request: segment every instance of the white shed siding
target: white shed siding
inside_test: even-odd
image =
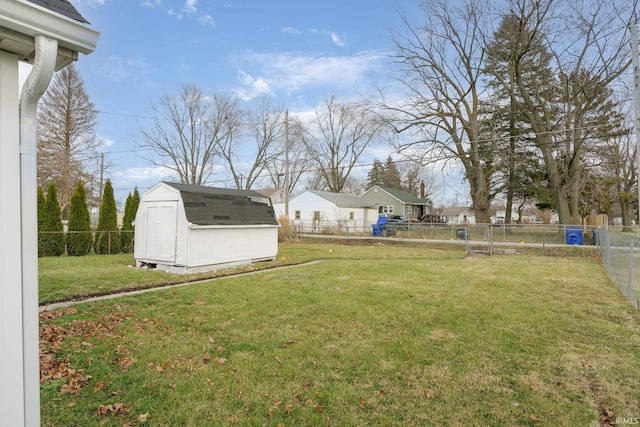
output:
[[[257,226],[244,227],[240,229],[218,227],[214,228],[194,227],[188,235],[187,252],[190,266],[201,266],[211,264],[218,264],[229,263],[237,261],[237,254],[250,254],[253,261],[272,259],[278,254],[273,249],[273,241],[277,242],[278,229],[271,226]],[[180,260],[176,260],[176,265],[187,265]]]

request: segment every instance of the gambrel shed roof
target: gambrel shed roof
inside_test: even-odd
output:
[[[223,226],[246,225],[278,225],[273,208],[269,199],[255,191],[220,188],[183,184],[163,182],[180,192],[187,220],[190,224],[205,226],[216,225]]]

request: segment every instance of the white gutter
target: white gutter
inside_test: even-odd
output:
[[[40,408],[39,373],[38,272],[37,200],[36,196],[37,182],[37,124],[36,117],[38,101],[47,89],[55,70],[58,47],[58,41],[41,35],[35,35],[35,58],[32,70],[23,86],[20,99],[20,180],[21,209],[22,293],[24,383],[25,426],[40,426],[40,412],[34,408]]]
[[[33,37],[41,35],[58,40],[59,46],[86,54],[92,53],[96,48],[99,36],[99,32],[91,28],[86,24],[64,16],[25,0],[0,0],[0,27],[4,27],[25,35]]]

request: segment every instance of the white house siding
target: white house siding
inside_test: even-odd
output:
[[[296,229],[300,232],[322,233],[335,231],[342,233],[371,232],[371,225],[377,222],[378,214],[376,208],[360,207],[356,206],[352,207],[339,206],[321,196],[310,191],[307,191],[289,200],[289,218]],[[284,215],[285,209],[284,203],[273,204],[277,216]],[[314,212],[320,212],[320,221],[314,221]],[[300,213],[299,219],[296,219],[296,210]],[[354,216],[353,220],[349,219],[352,212]]]

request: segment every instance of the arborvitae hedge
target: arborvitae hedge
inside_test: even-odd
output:
[[[37,219],[38,241],[38,255],[39,257],[43,256],[45,240],[44,239],[44,227],[45,197],[42,188],[38,186],[37,193]]]
[[[86,199],[86,192],[83,184],[79,182],[70,200],[67,243],[67,251],[69,256],[83,256],[88,254],[92,248],[93,238],[91,232],[91,224],[90,215]]]
[[[133,194],[134,195],[129,194],[126,201],[125,206],[122,229],[121,228],[122,251],[126,253],[132,253],[134,249],[134,230],[135,228],[132,223],[134,222],[137,211],[140,201],[140,196],[136,187]]]
[[[51,182],[48,186],[44,205],[41,236],[41,246],[39,252],[42,256],[59,256],[65,253],[65,237],[62,223],[60,206],[57,197],[56,187]]]
[[[117,224],[117,210],[112,186],[110,180],[106,180],[102,203],[100,208],[99,217],[96,233],[94,247],[95,254],[115,254],[121,252],[121,240]]]

